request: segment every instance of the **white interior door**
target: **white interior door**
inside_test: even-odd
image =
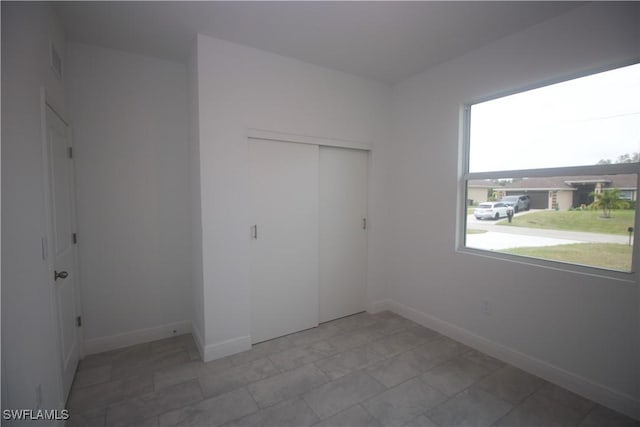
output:
[[[250,166],[251,228],[251,251],[252,315],[251,332],[253,344],[259,342],[316,326],[318,321],[318,146],[312,145],[249,139]]]
[[[76,261],[73,234],[75,230],[73,203],[73,177],[68,126],[47,106],[46,121],[46,134],[49,189],[50,218],[49,257],[52,274],[51,281],[54,288],[54,294],[63,387],[65,400],[68,395],[79,359],[79,337],[77,319],[78,312],[76,302],[77,295],[75,284]]]
[[[320,150],[319,177],[319,198],[320,202],[319,225],[319,303],[320,323],[366,310],[367,233],[367,185],[368,153],[365,151],[322,146]]]

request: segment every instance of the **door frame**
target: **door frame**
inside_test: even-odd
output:
[[[67,126],[67,135],[69,146],[73,148],[73,143],[71,131],[71,124],[66,120],[54,101],[45,88],[41,87],[40,93],[41,121],[41,142],[43,186],[43,191],[45,222],[45,234],[42,238],[42,258],[45,262],[46,277],[45,282],[49,290],[49,297],[52,317],[51,321],[55,328],[56,340],[56,350],[55,359],[58,370],[57,375],[59,392],[61,397],[61,404],[65,405],[68,396],[64,397],[64,385],[62,367],[58,310],[53,277],[54,273],[53,256],[54,249],[52,236],[53,228],[53,214],[51,208],[52,201],[49,156],[47,111],[49,110]],[[75,299],[74,303],[76,316],[82,316],[77,245],[74,244],[72,249],[74,263],[72,273]],[[70,169],[71,174],[70,193],[70,208],[72,228],[77,231],[76,195],[75,186],[75,168],[72,161]],[[85,353],[84,348],[83,326],[78,326],[77,331],[77,339],[79,354],[79,360],[83,358]]]

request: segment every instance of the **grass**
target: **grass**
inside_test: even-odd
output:
[[[482,234],[487,232],[487,230],[471,229],[467,229],[466,233],[469,234]]]
[[[544,211],[528,213],[525,215],[514,217],[512,223],[504,222],[499,223],[500,225],[509,226],[546,229],[565,230],[609,234],[628,235],[628,227],[634,227],[635,210],[617,210],[613,211],[610,218],[602,218],[602,210],[588,210],[578,211]]]
[[[570,263],[604,268],[608,269],[628,272],[631,271],[632,247],[627,245],[610,243],[581,243],[577,244],[572,244],[541,247],[530,247],[516,248],[500,251],[500,252],[537,258]]]

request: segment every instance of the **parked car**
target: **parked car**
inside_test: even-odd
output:
[[[474,210],[474,214],[475,218],[479,220],[484,219],[497,219],[507,216],[507,212],[510,206],[503,202],[500,201],[496,202],[486,202],[479,204],[477,208]]]
[[[530,197],[527,195],[509,195],[501,199],[500,202],[503,202],[508,205],[513,206],[514,210],[516,213],[523,210],[528,211],[530,208]]]

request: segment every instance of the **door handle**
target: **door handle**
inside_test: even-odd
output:
[[[251,226],[251,237],[253,240],[257,240],[258,236],[258,231],[257,224]]]
[[[66,271],[61,271],[59,272],[54,270],[54,281],[57,281],[57,279],[66,279],[68,276],[68,272]]]

